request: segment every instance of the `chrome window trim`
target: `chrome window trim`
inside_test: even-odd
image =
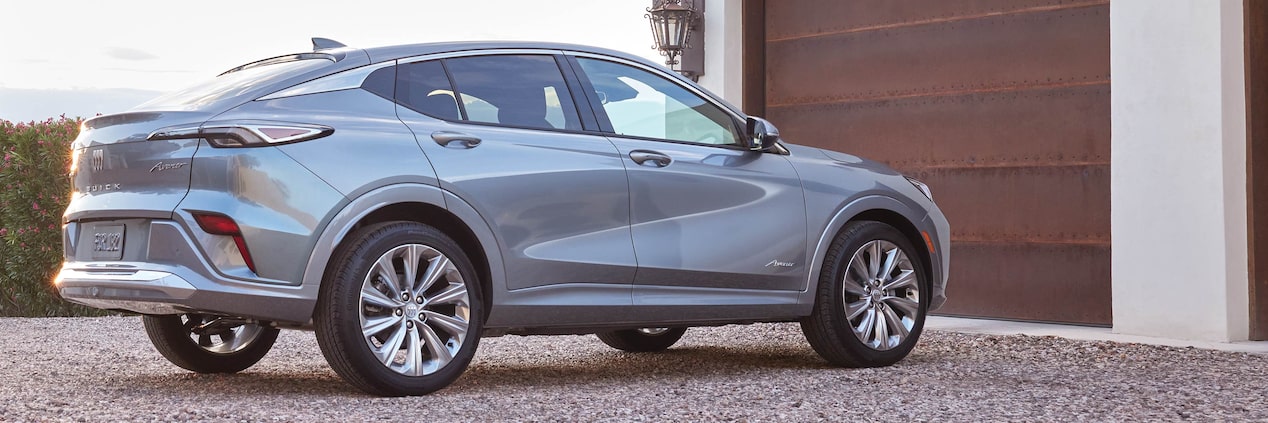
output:
[[[363,84],[365,79],[373,72],[383,68],[395,65],[397,61],[387,61],[363,66],[328,75],[293,86],[259,98],[254,101],[264,101],[303,95],[330,92],[358,88]]]

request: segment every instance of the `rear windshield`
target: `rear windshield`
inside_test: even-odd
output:
[[[136,109],[163,110],[200,110],[223,99],[227,99],[244,94],[251,90],[271,85],[286,78],[318,69],[334,62],[324,57],[299,60],[284,61],[259,65],[252,65],[229,72],[207,81],[176,91],[165,94],[141,105]]]

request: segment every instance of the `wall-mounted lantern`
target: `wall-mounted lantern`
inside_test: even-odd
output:
[[[648,8],[646,16],[650,21],[655,43],[653,47],[666,57],[665,65],[694,80],[698,80],[699,76],[703,74],[703,35],[697,35],[698,41],[692,42],[692,33],[703,32],[703,0],[697,4],[696,0],[653,0],[652,7]]]

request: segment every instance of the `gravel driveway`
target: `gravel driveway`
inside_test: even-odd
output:
[[[767,324],[691,329],[677,346],[660,354],[627,354],[610,349],[591,336],[507,337],[484,339],[470,369],[452,386],[427,397],[377,398],[364,395],[339,380],[322,359],[312,332],[283,331],[271,354],[253,368],[236,375],[199,376],[169,364],[151,348],[137,317],[0,319],[0,421],[56,420],[365,421],[376,419],[463,421],[502,420],[531,421],[673,421],[747,420],[752,421],[979,421],[1002,420],[1051,421],[1268,420],[1268,403],[1264,399],[1268,356],[1130,344],[1073,341],[1052,337],[1000,336],[928,331],[910,357],[890,369],[844,369],[827,367],[811,350],[795,324]]]

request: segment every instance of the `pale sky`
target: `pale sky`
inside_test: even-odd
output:
[[[5,24],[0,26],[0,39],[5,43],[0,59],[0,119],[15,121],[38,120],[64,113],[71,117],[123,111],[159,93],[181,88],[212,77],[232,67],[268,57],[311,50],[310,38],[316,36],[334,39],[355,48],[437,41],[505,39],[565,42],[592,45],[625,51],[659,61],[644,14],[650,0],[542,1],[510,0],[353,2],[349,1],[311,0],[306,1],[228,0],[213,2],[192,2],[161,0],[17,0],[4,5]]]

